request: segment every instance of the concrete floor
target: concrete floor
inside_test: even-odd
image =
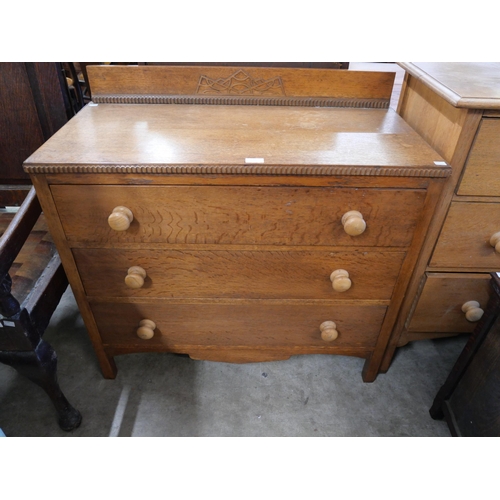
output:
[[[117,357],[118,375],[114,381],[103,378],[72,293],[68,289],[53,317],[44,337],[57,351],[59,360],[58,371],[60,386],[68,399],[82,414],[83,420],[80,428],[66,433],[58,427],[56,413],[44,392],[8,366],[0,365],[0,427],[7,436],[269,436],[387,436],[451,436],[445,422],[431,420],[428,411],[436,394],[465,344],[466,337],[416,342],[400,349],[388,373],[380,375],[374,383],[366,384],[360,379],[364,360],[352,357],[319,355],[298,356],[285,361],[238,365],[200,361],[170,354],[134,354]]]

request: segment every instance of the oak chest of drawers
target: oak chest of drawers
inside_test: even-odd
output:
[[[312,353],[350,355],[365,358],[364,381],[374,380],[380,367],[449,167],[394,111],[387,109],[394,75],[346,71],[200,67],[176,68],[164,67],[89,67],[94,101],[24,163],[33,180],[105,377],[115,377],[114,355],[153,351],[184,353],[195,359],[234,362],[247,362],[286,359],[293,355]]]
[[[452,168],[452,174],[446,182],[417,265],[387,356],[385,367],[389,366],[392,349],[409,341],[472,332],[481,316],[491,294],[490,273],[500,269],[500,63],[399,63],[406,71],[398,112],[426,141],[442,155]]]

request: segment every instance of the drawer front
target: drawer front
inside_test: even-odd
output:
[[[430,263],[431,267],[458,268],[456,267],[483,268],[492,271],[500,268],[500,255],[490,243],[491,236],[500,231],[500,204],[490,203],[475,203],[453,202],[451,206]]]
[[[482,120],[479,130],[467,161],[465,170],[458,191],[458,195],[483,196],[500,196],[500,119],[489,118]]]
[[[451,273],[447,274],[429,273],[418,303],[410,322],[409,331],[416,332],[440,332],[447,333],[472,332],[477,323],[468,321],[462,309],[463,304],[470,301],[478,301],[482,310],[486,307],[490,291],[489,283],[491,278],[489,274],[465,274]]]
[[[165,348],[182,352],[184,346],[219,346],[274,347],[285,346],[340,347],[365,348],[374,346],[386,311],[385,306],[343,306],[272,304],[261,301],[257,303],[195,304],[165,303],[160,304],[142,303],[91,303],[92,309],[105,345],[117,347],[141,346],[147,348]],[[339,335],[337,339],[327,343],[321,338],[320,325],[325,321],[335,321]],[[139,323],[143,319],[152,320],[156,325],[153,338],[146,340],[140,339],[136,333]]]
[[[264,245],[393,246],[404,247],[409,245],[423,206],[425,192],[421,190],[385,190],[348,188],[175,186],[77,186],[55,185],[51,188],[68,242],[85,242],[97,245],[137,243],[146,242],[176,244],[252,244]],[[367,224],[366,230],[358,236],[348,236],[340,220],[345,213],[352,210],[361,212]],[[126,231],[113,231],[108,224],[108,217],[116,206],[124,206],[130,209],[134,218]]]
[[[227,251],[97,249],[74,249],[73,252],[87,295],[95,297],[129,297],[207,298],[211,297],[234,298],[369,299],[390,299],[405,253],[396,251],[378,252],[355,251],[341,252],[308,251]],[[351,287],[344,291],[335,291],[329,275],[338,268],[348,271]],[[134,289],[128,287],[124,281],[131,266],[140,266],[146,273],[142,287]]]

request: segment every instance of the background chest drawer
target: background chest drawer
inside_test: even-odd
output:
[[[490,278],[489,274],[439,273],[428,273],[424,287],[409,325],[409,331],[414,332],[472,332],[476,326],[476,322],[467,320],[461,306],[470,301],[475,301],[479,303],[480,308],[485,308],[488,300],[490,291],[489,282]]]
[[[78,266],[87,295],[97,297],[166,297],[179,298],[202,297],[251,298],[353,299],[390,299],[405,253],[400,251],[354,250],[342,252],[312,250],[304,251],[183,250],[81,249],[74,249],[73,253]],[[344,291],[335,291],[330,276],[337,269],[348,270],[351,287]],[[147,273],[140,288],[131,288],[124,283],[131,266],[139,266]],[[132,280],[131,286],[141,285],[142,279],[138,278],[139,284]],[[132,269],[130,274],[137,274],[137,270]]]
[[[182,186],[75,186],[55,185],[51,189],[68,242],[88,242],[96,245],[136,243],[276,245],[313,245],[408,246],[421,213],[426,191],[406,189],[400,190],[304,187]],[[126,206],[133,213],[133,220],[127,230],[113,231],[108,224],[108,217],[116,206]],[[349,211],[361,212],[366,223],[366,230],[358,236],[349,236],[344,229],[341,218]]]
[[[490,243],[491,237],[500,231],[500,203],[479,203],[453,202],[451,206],[430,263],[431,267],[455,268],[459,267],[482,268],[489,270],[500,268],[500,255]]]
[[[286,346],[353,347],[364,348],[375,345],[376,339],[386,311],[385,306],[339,306],[255,303],[233,303],[224,304],[134,303],[92,303],[91,307],[100,326],[103,342],[119,346],[142,346],[144,350],[162,346],[182,351],[183,347],[204,346]],[[338,332],[338,338],[332,342],[325,342],[321,337],[320,325],[326,321],[335,321]],[[136,334],[140,321],[147,318],[156,324],[153,338],[146,340],[140,339]]]
[[[483,118],[473,146],[466,164],[464,174],[458,190],[458,195],[483,196],[500,196],[500,118]]]

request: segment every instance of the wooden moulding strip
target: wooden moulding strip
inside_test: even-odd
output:
[[[207,97],[201,96],[180,96],[158,95],[103,95],[93,97],[93,103],[116,104],[179,104],[212,105],[257,105],[280,106],[325,107],[358,108],[385,109],[389,108],[390,101],[382,99],[356,99],[352,98],[348,99],[337,98],[289,97],[278,98],[260,97],[240,97],[218,96]]]
[[[301,106],[336,105],[350,105],[359,106],[362,102],[370,107],[388,107],[390,100],[395,76],[394,72],[378,72],[322,69],[296,69],[284,68],[204,66],[121,66],[98,65],[87,67],[88,76],[94,102],[121,102],[176,103],[297,105]]]
[[[318,176],[360,176],[395,177],[418,177],[445,178],[451,176],[451,168],[447,165],[425,166],[417,167],[339,166],[318,166],[300,165],[296,166],[282,165],[191,165],[187,164],[177,165],[119,165],[85,164],[81,165],[71,164],[24,164],[24,170],[31,174],[80,174],[84,173],[101,174],[172,174],[195,175],[263,175]]]

